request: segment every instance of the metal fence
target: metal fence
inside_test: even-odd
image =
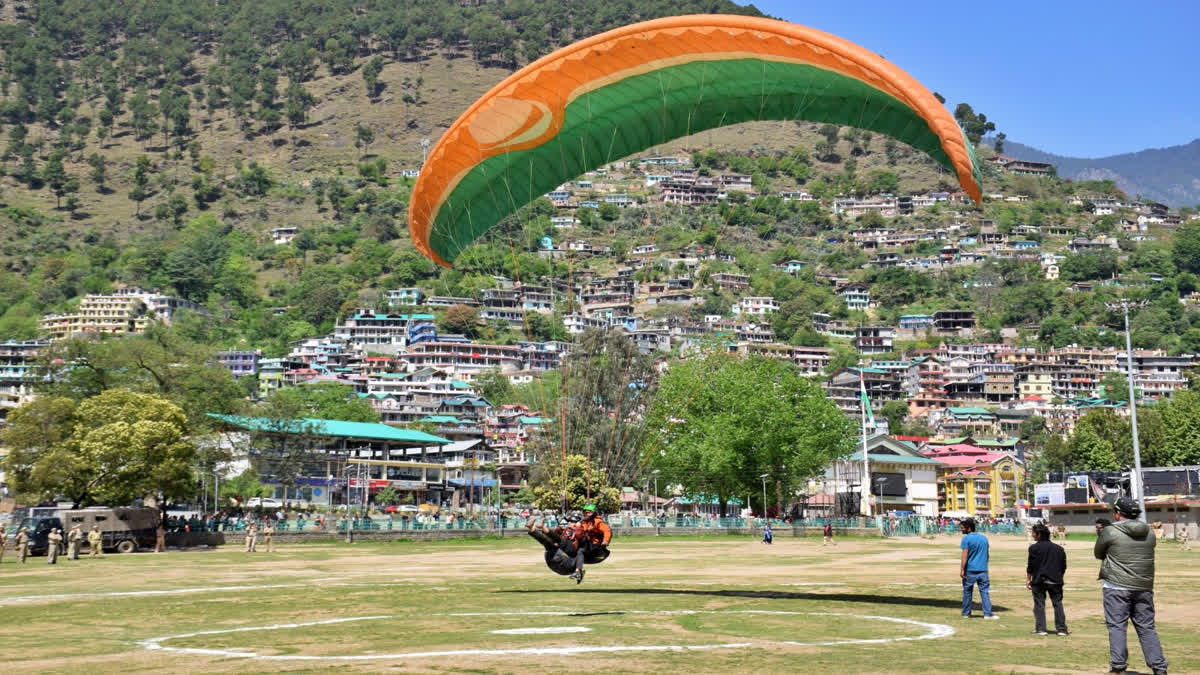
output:
[[[936,520],[917,517],[897,518],[862,518],[806,519],[794,521],[742,517],[720,518],[677,516],[616,515],[605,519],[615,531],[631,528],[710,530],[714,533],[723,533],[731,529],[761,530],[766,523],[781,534],[794,530],[800,535],[821,533],[827,523],[832,524],[835,534],[843,534],[850,530],[879,530],[884,536],[899,537],[941,534],[954,535],[960,533],[957,522],[940,523]],[[471,517],[406,519],[374,517],[282,520],[274,523],[278,532],[406,531],[451,530],[469,530],[492,531],[499,529],[511,530],[524,527],[527,519],[518,517],[475,516]],[[197,532],[209,531],[242,532],[250,523],[244,520],[216,521],[209,520],[190,523],[189,530]],[[987,534],[1021,534],[1025,531],[1019,523],[991,523],[980,521],[976,524],[979,532]],[[556,527],[559,523],[552,515],[544,519],[547,527]]]

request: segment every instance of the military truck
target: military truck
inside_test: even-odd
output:
[[[44,555],[48,547],[48,535],[53,528],[59,528],[65,539],[71,528],[78,524],[83,534],[83,542],[87,543],[87,534],[95,524],[102,532],[102,548],[107,551],[114,550],[121,553],[132,553],[141,548],[153,548],[160,517],[158,509],[146,507],[101,507],[80,509],[63,509],[39,507],[30,510],[28,515],[19,521],[29,534],[29,550],[32,555]]]

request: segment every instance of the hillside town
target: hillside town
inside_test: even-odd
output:
[[[545,195],[557,214],[549,219],[560,237],[545,236],[536,253],[543,258],[577,263],[564,275],[525,281],[492,274],[492,285],[469,297],[434,295],[429,287],[385,288],[379,305],[346,311],[331,332],[294,341],[286,354],[267,356],[262,349],[221,350],[216,358],[238,379],[249,378],[251,398],[264,399],[277,389],[331,383],[344,385],[377,412],[383,425],[420,425],[450,444],[420,450],[419,462],[437,462],[445,472],[418,470],[422,492],[435,483],[458,503],[460,488],[495,486],[477,467],[490,462],[502,490],[527,487],[535,438],[554,417],[554,400],[541,409],[488,402],[477,382],[492,373],[524,386],[561,367],[576,338],[591,329],[619,331],[662,366],[704,349],[782,359],[821,383],[827,396],[852,420],[865,419],[862,392],[875,413],[894,401],[903,405],[904,423],[928,434],[904,436],[883,416],[870,416],[870,436],[900,456],[911,487],[890,507],[922,514],[997,515],[1028,500],[1021,425],[1035,416],[1054,434],[1069,436],[1081,415],[1098,408],[1128,416],[1128,393],[1111,385],[1132,373],[1134,389],[1143,402],[1168,397],[1188,386],[1195,355],[1097,345],[1037,346],[1028,339],[1037,326],[1010,326],[986,332],[972,309],[946,309],[924,313],[899,313],[872,298],[872,284],[799,258],[774,262],[771,273],[808,279],[839,298],[842,308],[805,317],[826,346],[789,343],[776,334],[772,321],[787,298],[756,294],[757,279],[739,269],[735,257],[719,247],[692,244],[666,251],[650,240],[622,252],[574,234],[599,210],[638,207],[673,208],[759,198],[750,175],[697,170],[687,157],[650,157],[598,169]],[[1127,243],[1154,241],[1156,231],[1180,225],[1182,217],[1161,204],[1088,195],[1068,199],[1094,220],[1117,216],[1113,234],[1093,234],[1085,223],[1034,223],[1005,227],[954,210],[967,201],[962,193],[932,192],[918,195],[832,198],[828,213],[845,227],[831,232],[828,241],[849,246],[867,256],[862,269],[904,267],[932,275],[1001,259],[1037,263],[1046,280],[1058,280],[1060,261],[1077,251],[1119,250],[1117,234]],[[6,410],[31,400],[38,354],[55,341],[76,337],[139,334],[154,322],[168,325],[184,310],[216,321],[205,308],[184,299],[137,287],[120,287],[114,293],[86,295],[70,313],[46,315],[40,322],[41,339],[0,343],[0,390]],[[556,339],[509,339],[497,345],[438,329],[450,308],[466,311],[478,324],[507,328],[510,335],[528,335],[531,321],[554,321]],[[853,458],[812,485],[809,508],[827,507],[857,479]],[[1070,292],[1160,283],[1162,274],[1075,283]],[[997,156],[991,160],[998,170],[1016,175],[1051,176],[1054,167]],[[936,228],[898,217],[936,208],[951,222]],[[706,293],[733,298],[725,314],[702,314]],[[275,246],[289,247],[300,228],[279,226],[269,232]],[[779,192],[780,200],[823,204],[805,191]],[[1026,195],[994,193],[989,200],[1021,203]],[[1190,307],[1200,291],[1178,298]]]

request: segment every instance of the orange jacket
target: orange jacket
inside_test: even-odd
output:
[[[598,515],[590,522],[584,520],[579,524],[582,533],[593,541],[603,546],[607,546],[611,540],[612,534],[611,527]]]

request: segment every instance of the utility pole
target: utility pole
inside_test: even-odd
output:
[[[654,477],[655,516],[655,528],[656,536],[660,536],[660,521],[658,497],[658,475],[661,471],[656,469],[651,472]]]
[[[759,476],[762,482],[763,511],[763,515],[764,521],[767,517],[766,488],[766,480],[769,474],[763,474]]]
[[[1131,477],[1131,490],[1138,503],[1141,512],[1138,520],[1146,522],[1144,491],[1137,417],[1135,383],[1129,322],[1129,311],[1131,304],[1136,307],[1144,306],[1145,302],[1131,303],[1124,298],[1118,303],[1111,303],[1107,306],[1111,309],[1119,307],[1123,311],[1126,348],[1126,371],[1129,394],[1129,404],[1134,462],[1134,470]]]

